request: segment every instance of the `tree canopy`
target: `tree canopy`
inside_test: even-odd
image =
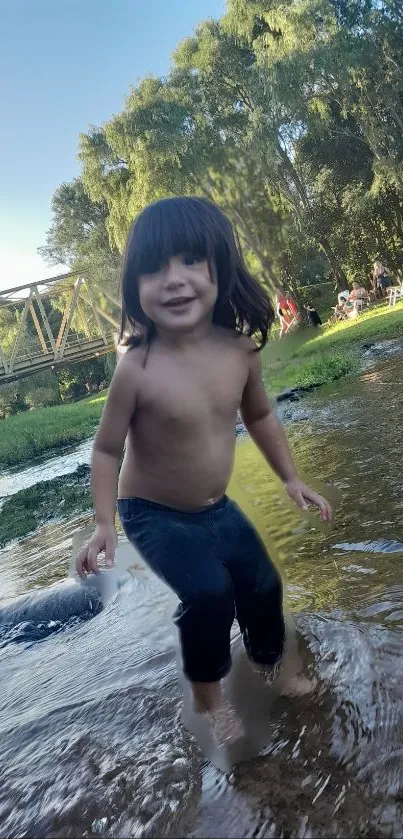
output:
[[[129,92],[123,111],[101,127],[93,127],[79,138],[80,178],[57,189],[53,202],[53,221],[43,253],[55,262],[62,260],[72,267],[92,265],[107,285],[115,274],[131,222],[146,204],[163,196],[195,193],[212,198],[227,212],[235,226],[246,257],[264,285],[272,290],[287,278],[294,286],[330,277],[344,285],[347,279],[368,277],[372,261],[379,258],[394,271],[400,270],[403,239],[403,9],[400,0],[229,0],[223,18],[203,22],[176,49],[169,74],[163,78],[147,77]]]

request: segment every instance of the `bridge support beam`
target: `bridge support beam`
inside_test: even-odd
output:
[[[113,309],[120,308],[112,295],[107,293],[86,275],[72,274],[46,280],[42,283],[32,283],[5,291],[0,291],[0,306],[9,306],[21,312],[17,332],[10,355],[6,354],[0,333],[0,383],[17,379],[43,369],[47,369],[64,361],[87,359],[116,349],[116,333],[119,327],[118,319]],[[43,301],[46,296],[58,297],[59,286],[63,303],[57,307],[63,312],[57,336],[54,335]],[[110,311],[104,311],[100,306],[97,297],[98,293],[104,297],[104,303],[111,304]],[[27,317],[31,317],[35,332],[27,333]],[[33,340],[33,335],[37,335],[38,345]]]

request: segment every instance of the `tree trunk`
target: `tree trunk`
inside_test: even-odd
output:
[[[256,238],[237,210],[233,210],[233,214],[236,219],[237,225],[237,231],[241,239],[243,239],[246,244],[258,259],[262,267],[264,273],[269,278],[264,282],[268,289],[274,292],[276,285],[277,278],[273,270],[272,264],[270,260],[261,250],[258,243],[256,242]]]
[[[341,266],[328,241],[325,237],[315,236],[316,239],[326,256],[333,270],[338,290],[341,291],[348,287],[348,283],[347,278]]]
[[[272,267],[267,258],[263,254],[259,253],[260,254],[256,254],[262,266],[264,273],[271,279],[265,279],[264,284],[269,293],[274,295],[276,291],[277,278],[273,271]]]
[[[288,155],[278,143],[278,149],[284,166],[290,177],[291,177],[305,211],[311,214],[310,205],[306,188]],[[339,290],[344,290],[347,286],[347,278],[342,268],[327,239],[316,234],[312,234],[324,252],[334,272],[336,282]],[[297,204],[297,202],[293,202],[294,208],[297,214],[301,217],[300,209]]]

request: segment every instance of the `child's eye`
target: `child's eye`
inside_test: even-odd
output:
[[[202,262],[205,261],[203,257],[199,255],[189,254],[184,254],[183,257],[183,262],[184,264],[189,266],[197,264]]]

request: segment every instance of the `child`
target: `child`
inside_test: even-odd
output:
[[[280,321],[280,339],[286,334],[288,333],[291,328],[298,325],[299,319],[299,314],[295,302],[291,296],[287,296],[283,290],[279,288],[276,293],[276,313]]]
[[[117,494],[119,515],[128,539],[138,548],[152,570],[176,592],[180,601],[174,620],[179,630],[185,676],[190,680],[196,712],[207,712],[217,727],[227,712],[220,683],[230,668],[230,630],[236,614],[250,662],[268,677],[276,673],[283,653],[284,633],[281,580],[253,526],[225,494],[233,466],[238,408],[250,435],[299,507],[306,511],[310,502],[318,507],[323,521],[331,518],[330,504],[299,479],[282,427],[271,408],[261,379],[260,350],[265,345],[275,312],[259,283],[249,273],[238,250],[230,222],[214,204],[197,197],[178,197],[158,201],[141,212],[129,233],[122,282],[122,340],[128,334],[126,352],[117,365],[93,448],[91,477],[97,528],[75,562],[80,576],[97,571],[97,555],[104,550],[107,565],[113,562],[117,539],[114,523]],[[126,440],[126,450],[119,475],[119,463]]]

